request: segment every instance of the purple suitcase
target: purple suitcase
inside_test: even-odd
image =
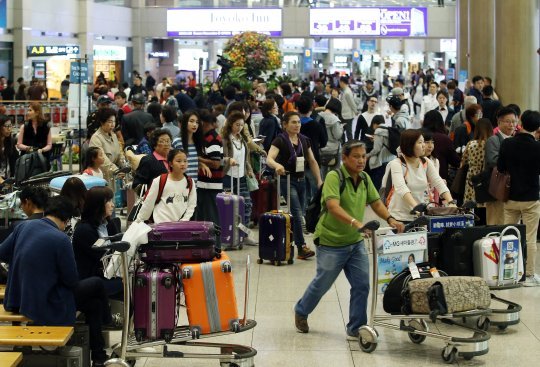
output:
[[[168,342],[172,340],[178,317],[178,303],[177,298],[179,294],[178,285],[178,278],[176,266],[172,265],[163,267],[154,267],[143,265],[137,269],[135,277],[134,287],[134,324],[135,336],[137,341],[163,339]]]
[[[280,266],[282,261],[290,264],[294,264],[294,250],[292,234],[292,217],[290,213],[290,174],[287,178],[288,191],[287,192],[287,210],[280,210],[280,201],[281,193],[280,176],[277,176],[277,210],[272,210],[261,215],[259,222],[259,256],[258,263],[262,264],[264,260],[269,260],[275,265]]]
[[[246,233],[239,228],[239,224],[244,224],[245,210],[245,201],[244,197],[230,193],[219,193],[216,199],[221,229],[221,244],[226,250],[237,249],[242,249],[244,240]],[[240,181],[238,177],[238,192],[240,192]]]
[[[191,221],[182,221],[180,222],[167,222],[151,225],[152,229],[148,234],[148,243],[140,246],[141,259],[146,263],[153,263],[200,262],[212,260],[215,256],[216,237],[219,233],[213,222]]]

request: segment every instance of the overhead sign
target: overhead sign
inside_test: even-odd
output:
[[[167,9],[167,35],[171,37],[182,36],[200,37],[215,36],[227,37],[247,31],[254,31],[272,36],[281,36],[282,32],[282,9],[276,8],[219,8],[205,9],[198,8],[194,9]]]
[[[149,58],[169,58],[169,52],[167,51],[153,51],[155,52],[150,52],[148,55]]]
[[[372,53],[376,52],[376,40],[367,40],[361,39],[360,42],[360,48],[362,53]]]
[[[312,70],[313,68],[313,56],[312,49],[310,48],[305,48],[304,51],[303,59],[304,63],[304,72],[308,72]]]
[[[310,36],[364,36],[387,37],[427,37],[427,8],[423,7],[371,7],[369,8],[314,8],[310,9]]]
[[[116,60],[120,61],[126,60],[127,50],[126,52],[126,47],[120,46],[112,46],[98,45],[94,45],[93,50],[93,60]]]
[[[88,63],[71,62],[70,67],[70,83],[80,84],[81,82],[86,83],[88,79]]]
[[[27,46],[27,57],[46,56],[59,56],[74,55],[78,55],[80,51],[79,46],[52,46],[36,45],[31,46]]]

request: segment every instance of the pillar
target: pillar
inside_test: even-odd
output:
[[[456,80],[460,70],[468,70],[468,60],[467,56],[468,50],[468,6],[469,0],[458,0],[457,6],[456,17],[457,50],[456,69]]]
[[[31,63],[28,59],[26,46],[30,44],[32,36],[31,21],[31,9],[32,5],[30,0],[13,1],[13,79],[15,80],[22,76],[26,80],[30,80],[32,77]]]
[[[510,2],[502,0],[496,0],[496,71],[494,81],[495,88],[503,104],[515,103],[520,106],[522,111],[529,109],[539,110],[540,101],[540,71],[540,25],[540,0],[515,0]]]
[[[468,52],[469,56],[468,63],[468,71],[469,79],[476,75],[495,77],[495,29],[494,25],[495,11],[495,0],[475,0],[468,2],[468,27],[469,31],[468,44]],[[515,6],[515,1],[510,2]]]

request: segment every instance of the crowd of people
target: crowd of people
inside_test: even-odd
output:
[[[111,91],[104,80],[96,89],[96,110],[88,116],[84,166],[85,174],[102,177],[111,182],[117,169],[128,164],[135,170],[133,188],[145,199],[135,220],[155,222],[201,220],[219,223],[216,195],[226,189],[245,198],[244,225],[253,228],[251,181],[267,174],[290,175],[290,187],[281,179],[283,197],[290,190],[293,237],[298,259],[306,260],[316,254],[306,241],[304,219],[307,205],[321,187],[323,210],[313,237],[317,253],[317,275],[295,307],[297,331],[309,332],[307,318],[341,271],[345,271],[351,285],[351,312],[346,334],[357,338],[359,327],[366,322],[367,296],[369,291],[368,262],[360,230],[364,224],[364,209],[368,204],[377,215],[399,231],[414,218],[410,210],[420,203],[455,206],[465,200],[476,199],[473,178],[495,168],[511,175],[510,201],[487,200],[478,204],[485,208],[487,224],[525,223],[527,227],[527,250],[526,285],[540,285],[540,278],[534,273],[536,241],[540,213],[539,190],[540,160],[540,113],[536,111],[521,112],[518,106],[496,104],[492,85],[484,85],[488,78],[474,77],[469,91],[461,91],[456,80],[436,82],[430,72],[411,75],[409,93],[402,78],[395,79],[391,88],[388,79],[378,90],[369,79],[358,87],[350,76],[322,75],[312,83],[284,83],[269,91],[265,79],[255,79],[251,90],[243,90],[234,82],[222,89],[216,82],[206,95],[189,81],[164,78],[158,85],[147,71],[145,80],[137,74],[130,90]],[[14,273],[8,286],[5,307],[20,312],[41,324],[68,324],[74,321],[75,309],[84,310],[91,300],[97,305],[86,318],[91,328],[91,345],[95,363],[104,359],[103,342],[97,331],[108,322],[106,299],[121,293],[121,282],[104,279],[100,253],[89,249],[95,239],[118,232],[111,221],[113,192],[108,188],[93,188],[84,194],[64,195],[45,204],[39,196],[20,195],[31,219],[42,209],[45,220],[23,223],[15,228],[16,234],[0,245],[0,260],[10,263]],[[46,154],[50,147],[50,129],[41,117],[39,104],[32,104],[29,120],[20,131],[16,144],[10,133],[10,121],[0,118],[4,138],[0,143],[0,167],[4,179],[12,175],[11,162],[16,151],[24,153],[36,150]],[[27,274],[21,271],[19,251],[29,251],[37,241],[50,243],[49,256],[61,250],[73,255],[49,259],[62,274],[52,272],[38,283],[42,289],[60,288],[72,295],[73,302],[60,305],[55,299],[35,300],[35,283],[26,290]],[[457,193],[450,190],[456,170],[468,166],[465,188]],[[14,244],[39,228],[42,233],[20,248]],[[59,234],[73,218],[71,235]],[[53,316],[47,311],[61,306],[65,312]],[[379,91],[388,87],[388,96],[383,100]],[[43,236],[58,238],[58,245],[54,245]],[[257,245],[257,238],[247,238],[246,244]],[[41,265],[42,258],[32,256]]]

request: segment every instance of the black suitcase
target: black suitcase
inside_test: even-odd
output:
[[[475,241],[484,237],[488,234],[494,232],[500,232],[508,225],[489,225],[485,226],[480,226],[464,228],[446,228],[440,236],[439,241],[433,240],[428,242],[428,255],[435,256],[436,262],[432,263],[439,269],[442,269],[452,276],[474,276],[473,255],[473,245]],[[526,238],[525,225],[515,225],[518,229],[521,235],[521,239],[524,262],[526,262]]]

